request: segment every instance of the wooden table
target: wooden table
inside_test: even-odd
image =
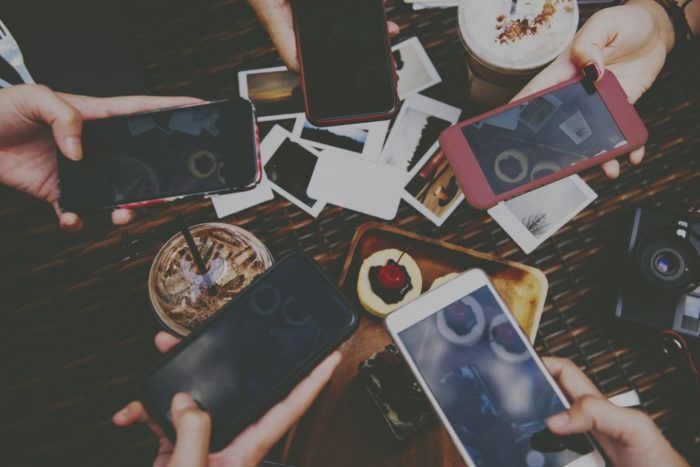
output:
[[[4,465],[148,465],[154,458],[158,443],[146,427],[118,428],[110,423],[111,414],[136,396],[137,381],[158,357],[151,339],[160,328],[148,307],[146,283],[148,268],[159,247],[177,231],[176,214],[181,213],[189,225],[216,219],[209,201],[192,201],[143,209],[133,224],[115,229],[104,213],[87,216],[84,231],[74,235],[59,230],[51,206],[0,186],[0,353],[2,361],[0,435]],[[485,213],[462,204],[440,229],[404,203],[391,225],[537,267],[545,272],[551,285],[535,347],[539,352],[573,358],[606,394],[636,387],[646,409],[675,444],[696,462],[700,459],[698,445],[687,440],[698,433],[698,424],[680,372],[649,345],[653,334],[614,325],[606,295],[614,266],[610,259],[620,213],[637,202],[672,209],[700,202],[700,112],[700,65],[696,47],[671,58],[656,83],[637,106],[650,132],[645,162],[637,168],[624,163],[621,178],[611,182],[596,168],[583,173],[583,178],[600,194],[598,199],[532,254],[526,256]],[[281,63],[266,33],[244,0],[127,0],[121,7],[148,86],[157,94],[191,95],[209,99],[235,95],[237,71],[276,65]],[[455,465],[458,461],[454,449],[439,425],[433,425],[407,443],[394,442],[356,375],[356,364],[390,341],[376,320],[365,315],[359,332],[343,347],[345,359],[326,390],[298,426],[285,452],[273,454],[293,465]],[[262,239],[276,257],[296,248],[310,253],[334,279],[338,279],[354,230],[371,217],[329,206],[315,220],[280,197],[271,202],[223,219],[249,230]],[[466,91],[465,55],[457,34],[454,10],[414,12],[404,2],[389,0],[388,16],[403,29],[396,41],[418,35],[444,80],[423,94],[463,108],[465,117],[484,110],[470,103]]]

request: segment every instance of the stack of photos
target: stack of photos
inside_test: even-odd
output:
[[[464,198],[455,178],[437,143],[440,132],[458,121],[461,110],[418,93],[442,81],[440,76],[417,37],[413,37],[392,47],[397,73],[399,95],[402,101],[401,109],[391,120],[326,127],[317,127],[308,122],[304,114],[304,100],[300,77],[283,66],[242,71],[238,75],[240,96],[251,100],[255,107],[262,140],[263,182],[251,191],[219,196],[213,199],[217,214],[221,217],[269,200],[275,191],[312,216],[317,216],[325,204],[329,203],[389,220],[396,216],[401,199],[405,200],[437,225],[441,225]]]

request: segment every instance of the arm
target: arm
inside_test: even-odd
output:
[[[569,360],[544,356],[543,362],[573,405],[570,409],[548,418],[547,426],[554,433],[562,435],[590,432],[601,446],[613,465],[618,466],[662,465],[670,467],[685,467],[689,465],[685,460],[670,444],[650,417],[638,410],[618,407],[608,401],[578,367]]]
[[[58,204],[57,156],[56,145],[67,158],[78,161],[82,158],[81,135],[83,119],[98,118],[199,102],[192,98],[134,96],[128,97],[96,98],[59,93],[55,93],[45,86],[37,85],[15,85],[0,90],[0,182],[48,202],[53,205],[62,228],[69,231],[76,231],[82,229],[82,221],[76,214],[61,211]],[[133,219],[134,213],[124,208],[112,211],[113,224],[125,224]]]
[[[297,54],[295,30],[294,29],[292,9],[289,0],[247,0],[257,15],[260,21],[268,32],[284,63],[290,71],[299,72],[300,68]],[[390,37],[398,34],[399,28],[396,23],[389,21],[387,27]]]
[[[200,409],[189,395],[182,393],[178,394],[173,398],[171,409],[177,440],[174,446],[164,434],[158,425],[150,419],[141,403],[137,401],[132,402],[113,416],[113,422],[119,426],[127,426],[136,422],[147,423],[160,439],[160,449],[154,465],[203,466],[207,465],[238,466],[258,466],[270,449],[306,412],[331,377],[333,372],[341,360],[341,353],[334,351],[291,391],[287,397],[269,410],[262,418],[239,434],[227,447],[216,453],[208,454],[211,420],[208,414]],[[155,338],[156,347],[164,354],[178,343],[179,339],[161,331]]]
[[[520,98],[574,77],[583,71],[593,78],[600,79],[606,69],[613,71],[627,95],[630,102],[634,103],[652,84],[664,64],[666,56],[674,44],[674,32],[672,23],[664,8],[653,0],[631,0],[623,5],[600,10],[589,19],[577,33],[568,49],[527,84],[513,99]],[[619,175],[620,165],[615,159],[602,164],[603,169],[608,177],[615,178]],[[637,164],[641,163],[644,153],[643,147],[630,153],[630,163]],[[688,9],[700,5],[700,0],[694,0],[686,9],[686,15],[692,14]]]

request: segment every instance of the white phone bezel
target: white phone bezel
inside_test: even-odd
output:
[[[533,357],[538,367],[565,407],[569,409],[570,405],[563,393],[547,370],[515,318],[492,284],[489,278],[483,270],[474,268],[467,271],[448,282],[423,294],[416,299],[390,313],[385,319],[385,325],[390,335],[425,394],[464,461],[471,467],[477,467],[462,444],[457,434],[427,384],[413,359],[399,336],[401,332],[447,306],[483,287],[487,286]],[[568,467],[604,466],[605,462],[593,440],[589,438],[594,448],[592,452],[577,458],[566,466]]]

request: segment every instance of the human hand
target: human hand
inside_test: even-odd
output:
[[[197,99],[184,97],[162,97],[140,96],[105,98],[97,98],[59,93],[55,93],[45,86],[37,85],[15,85],[0,90],[0,182],[53,204],[62,228],[69,231],[79,231],[82,227],[82,220],[74,213],[61,212],[58,203],[57,161],[56,144],[67,158],[73,160],[82,159],[81,134],[83,119],[91,119],[201,102]],[[116,225],[130,222],[135,215],[125,208],[112,211],[112,220]]]
[[[299,72],[300,68],[298,59],[292,9],[289,0],[247,0],[268,32],[284,63],[290,71]],[[395,22],[387,21],[387,27],[390,38],[399,33],[399,27]]]
[[[586,74],[597,80],[601,78],[606,68],[613,71],[631,103],[635,102],[651,85],[663,66],[667,52],[672,48],[674,39],[673,27],[668,16],[662,7],[653,0],[631,0],[624,5],[606,8],[595,13],[576,34],[569,48],[529,82],[513,99],[516,100],[577,76],[582,70],[586,69]],[[620,167],[618,160],[611,160],[601,164],[606,176],[613,179],[619,177]],[[629,153],[629,159],[632,164],[640,164],[644,155],[644,146]]]
[[[171,412],[177,439],[174,446],[155,422],[149,416],[140,402],[134,400],[113,416],[113,422],[119,426],[127,426],[137,422],[147,423],[160,439],[160,447],[154,466],[176,465],[191,466],[219,465],[224,466],[258,466],[271,448],[304,414],[329,380],[341,359],[340,352],[334,351],[291,391],[287,397],[269,410],[262,418],[244,430],[224,449],[216,453],[208,454],[211,420],[209,415],[201,410],[190,396],[184,393],[176,394],[172,401]],[[161,331],[155,338],[156,347],[164,354],[181,340]]]
[[[676,466],[689,466],[685,460],[670,444],[650,417],[638,410],[618,407],[607,400],[597,388],[571,360],[544,356],[543,362],[558,384],[572,404],[570,409],[550,417],[547,421],[548,428],[555,434],[566,435],[589,432],[594,436],[614,466],[662,465],[671,467]]]

